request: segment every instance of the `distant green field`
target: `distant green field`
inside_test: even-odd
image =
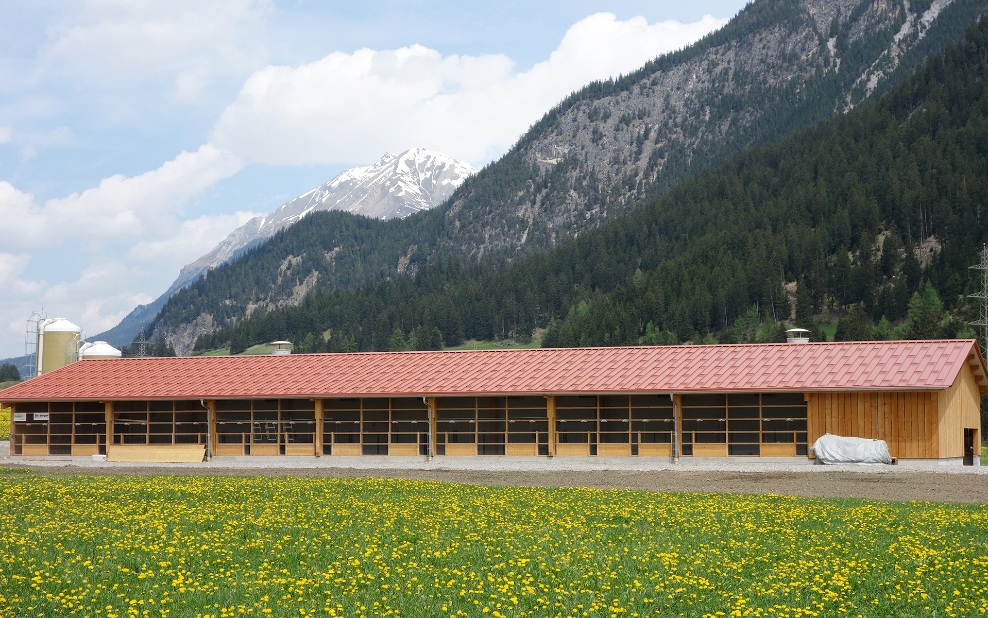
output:
[[[0,553],[0,616],[212,616],[746,616],[971,616],[988,612],[988,557],[988,506],[710,494],[676,494],[564,488],[492,487],[390,479],[197,476],[70,477],[0,474],[0,532],[6,549]]]
[[[513,341],[483,341],[473,340],[467,341],[460,345],[447,348],[449,350],[480,350],[503,349],[531,349],[540,347],[540,343],[534,339],[526,343],[521,343]]]

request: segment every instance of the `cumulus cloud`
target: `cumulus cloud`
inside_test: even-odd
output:
[[[418,44],[394,50],[361,49],[351,53],[335,53],[305,65],[268,67],[253,74],[245,83],[236,100],[224,110],[213,129],[210,140],[248,160],[282,165],[352,163],[370,160],[384,152],[421,144],[481,164],[507,149],[542,114],[569,93],[594,80],[605,79],[630,72],[656,56],[678,49],[726,23],[708,16],[690,25],[672,21],[649,24],[643,17],[623,21],[608,12],[590,16],[571,26],[550,58],[521,73],[515,70],[514,63],[504,55],[472,56],[444,55]]]
[[[39,204],[28,194],[22,192],[8,182],[0,180],[0,213],[7,235],[5,241],[8,248],[38,249],[57,244],[70,237],[93,244],[125,242],[129,239],[153,237],[178,231],[182,206],[205,190],[242,169],[242,162],[228,152],[205,144],[195,152],[184,152],[155,170],[133,177],[115,175],[101,181],[98,186]]]

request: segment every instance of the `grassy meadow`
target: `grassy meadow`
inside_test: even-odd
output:
[[[704,494],[667,494],[609,490],[494,487],[400,480],[277,477],[172,476],[130,477],[45,476],[8,469],[0,478],[0,616],[214,616],[836,616],[968,616],[988,613],[988,506]]]

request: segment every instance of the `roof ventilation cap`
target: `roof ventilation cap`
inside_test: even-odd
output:
[[[809,330],[801,328],[792,328],[786,330],[787,339],[787,343],[798,343],[800,344],[809,342]]]
[[[272,350],[271,355],[290,355],[292,351],[293,344],[289,341],[275,341],[271,342]]]

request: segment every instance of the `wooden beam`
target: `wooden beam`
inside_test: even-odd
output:
[[[113,442],[113,434],[114,428],[113,424],[114,418],[114,405],[112,401],[104,402],[104,413],[106,428],[106,452],[109,453],[110,446]]]
[[[429,424],[430,439],[428,447],[428,458],[431,459],[435,456],[435,452],[437,441],[437,398],[433,397],[429,397],[426,401],[428,410]]]
[[[315,445],[315,456],[320,458],[323,453],[324,433],[324,399],[314,399],[315,431],[314,441]]]
[[[209,400],[205,402],[207,411],[207,432],[209,436],[209,453],[210,458],[216,453],[218,442],[216,416],[216,404],[215,400]]]
[[[556,445],[557,441],[556,430],[556,396],[546,396],[547,407],[548,433],[548,456],[553,457],[557,455]]]
[[[675,434],[673,437],[674,442],[672,455],[676,458],[678,464],[678,457],[682,456],[682,429],[683,425],[682,420],[682,395],[678,394],[674,394],[672,398],[673,400],[673,409]]]

